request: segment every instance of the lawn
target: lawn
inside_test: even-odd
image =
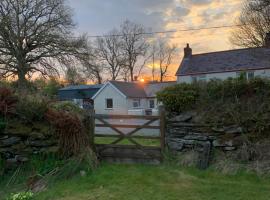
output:
[[[157,166],[129,165],[104,164],[104,162],[95,172],[84,177],[78,176],[68,181],[59,182],[54,185],[45,192],[41,193],[36,196],[36,200],[76,200],[80,199],[91,200],[176,200],[265,200],[270,199],[270,180],[266,178],[260,178],[255,175],[243,173],[232,175],[223,175],[212,170],[202,171],[194,169],[182,169],[178,167],[165,165]]]

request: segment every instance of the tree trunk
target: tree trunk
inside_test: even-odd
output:
[[[134,76],[133,78],[134,73],[133,75],[133,69],[130,69],[130,72],[131,82],[135,81],[134,80]]]
[[[18,74],[18,88],[21,90],[23,90],[27,88],[27,82],[28,82],[25,76],[26,76],[26,73],[23,71],[19,71]]]

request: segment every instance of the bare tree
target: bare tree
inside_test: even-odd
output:
[[[169,67],[171,66],[172,62],[177,50],[176,45],[169,45],[167,40],[161,39],[163,38],[158,38],[155,42],[153,49],[152,56],[154,58],[153,63],[153,65],[157,65],[158,66],[159,76],[160,82],[163,82],[168,72]]]
[[[53,72],[56,73],[58,72],[55,66],[56,61],[63,63],[68,62],[68,59],[84,52],[85,38],[71,39],[72,31],[75,27],[73,22],[71,9],[67,6],[65,0],[0,0],[0,67],[1,75],[6,77],[9,76],[14,75],[18,77],[19,86],[24,87],[27,81],[25,76],[37,72],[46,75]]]
[[[141,25],[131,22],[127,20],[121,26],[121,30],[120,30],[122,42],[122,48],[125,61],[124,66],[129,70],[130,80],[133,81],[134,79],[134,73],[137,68],[139,74],[143,68],[147,58],[145,57],[149,46],[145,37],[143,33],[145,33],[145,28]],[[143,61],[141,60],[139,59],[143,59]]]
[[[242,26],[237,27],[235,31],[233,31],[230,39],[231,43],[238,46],[247,47],[260,47],[264,45],[266,34],[270,32],[270,1],[268,0],[246,0],[246,2],[243,9],[241,14],[238,20],[238,24]]]
[[[65,78],[66,82],[70,85],[76,85],[85,84],[86,81],[80,72],[78,68],[72,67],[68,67],[65,73]]]
[[[110,32],[109,31],[108,35],[97,39],[96,42],[96,54],[101,62],[105,63],[104,64],[105,69],[109,72],[112,80],[116,80],[119,77],[120,73],[123,69],[124,59],[123,61],[122,43],[121,39],[119,36],[119,32],[116,30],[114,30]]]

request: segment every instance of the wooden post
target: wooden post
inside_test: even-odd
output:
[[[85,108],[86,114],[85,125],[87,129],[87,131],[89,135],[89,140],[90,140],[89,142],[91,147],[91,149],[92,147],[95,152],[95,145],[94,141],[95,131],[95,112],[93,107],[90,103],[86,102],[83,106],[84,110]]]
[[[165,110],[164,106],[159,106],[160,123],[160,140],[161,152],[163,155],[165,148],[165,130],[166,132],[165,128],[166,122]]]

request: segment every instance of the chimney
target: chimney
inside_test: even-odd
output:
[[[267,33],[266,34],[264,44],[264,45],[266,48],[270,48],[270,32],[269,32]]]
[[[192,55],[192,50],[189,45],[188,42],[186,48],[184,48],[184,58],[190,58]]]

